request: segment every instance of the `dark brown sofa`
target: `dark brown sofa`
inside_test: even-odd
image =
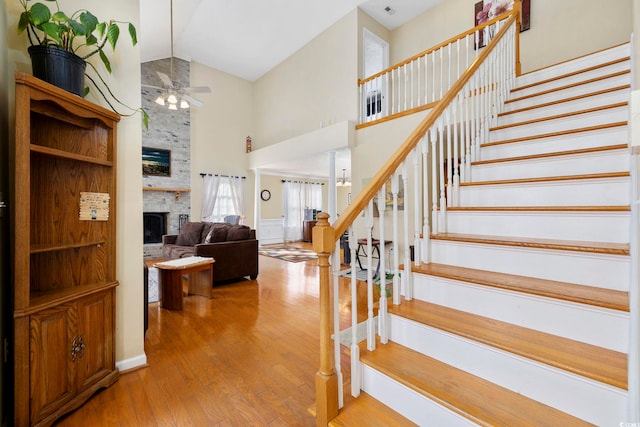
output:
[[[213,265],[213,284],[247,276],[254,280],[258,277],[258,242],[255,230],[245,225],[234,225],[226,223],[194,222],[188,222],[183,225],[179,235],[163,235],[163,258],[168,260],[193,256],[213,257],[215,261]]]

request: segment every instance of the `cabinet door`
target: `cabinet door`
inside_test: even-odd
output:
[[[78,327],[77,336],[84,344],[82,355],[77,360],[78,392],[81,392],[103,378],[114,370],[114,338],[113,334],[114,326],[113,290],[109,290],[80,299],[77,303],[78,311]]]
[[[75,381],[75,363],[72,359],[72,345],[76,328],[74,306],[70,304],[65,304],[33,314],[30,319],[30,389],[31,399],[30,410],[31,422],[34,423],[52,413],[73,398],[76,394]]]

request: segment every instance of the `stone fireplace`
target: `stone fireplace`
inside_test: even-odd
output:
[[[162,257],[161,235],[159,241],[157,234],[178,234],[181,224],[189,219],[191,203],[190,182],[190,114],[189,109],[170,110],[165,106],[156,105],[155,100],[161,91],[152,88],[142,87],[142,104],[150,116],[149,129],[142,134],[142,146],[153,149],[168,150],[170,162],[169,173],[155,175],[151,172],[143,176],[143,184],[144,240],[144,259],[156,259]],[[157,71],[171,76],[171,60],[169,58],[141,64],[142,84],[154,86],[163,86]],[[173,82],[179,87],[189,86],[190,74],[189,63],[174,57],[173,64]]]

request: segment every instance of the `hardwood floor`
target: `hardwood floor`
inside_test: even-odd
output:
[[[245,281],[213,287],[213,299],[196,296],[185,297],[183,312],[160,309],[158,303],[149,304],[149,329],[146,335],[145,346],[149,366],[122,374],[118,382],[97,394],[83,406],[62,420],[59,426],[315,426],[315,419],[306,411],[315,401],[314,378],[319,366],[319,317],[317,261],[295,263],[259,256],[260,272],[257,281]],[[343,363],[344,378],[349,378],[349,365]],[[348,300],[346,310],[340,317],[349,319]],[[341,290],[345,298],[350,294]]]

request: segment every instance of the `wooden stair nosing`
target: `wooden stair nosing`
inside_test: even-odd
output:
[[[413,320],[422,324],[460,336],[546,365],[625,390],[627,389],[627,354],[565,338],[485,317],[418,300],[404,301],[399,305],[390,305],[389,313]]]
[[[452,241],[483,244],[542,249],[592,253],[597,254],[620,255],[625,256],[630,254],[629,245],[625,243],[610,243],[583,241],[572,241],[549,239],[541,239],[517,237],[485,236],[479,235],[452,233],[440,233],[431,235],[432,240]]]
[[[505,211],[542,212],[629,212],[631,209],[629,205],[621,205],[619,206],[458,206],[446,207],[447,211]]]
[[[621,291],[543,279],[462,267],[433,263],[412,266],[412,272],[427,275],[489,287],[555,299],[625,312],[629,312],[629,301],[628,292]]]
[[[515,138],[497,141],[487,142],[481,144],[481,147],[488,147],[498,145],[521,142],[554,137],[570,135],[578,133],[586,132],[609,129],[617,127],[627,126],[628,122],[626,120],[621,122],[616,122],[600,125],[579,128],[566,130],[534,135]]]
[[[570,117],[613,109],[623,107],[628,105],[627,101],[607,105],[590,108],[582,110],[577,110],[565,113],[530,120],[498,126],[490,128],[490,131],[495,131],[533,124],[554,120],[567,118]]]
[[[548,107],[564,103],[606,94],[623,90],[630,90],[631,86],[627,84],[628,85],[624,85],[597,91],[583,94],[558,100],[530,106],[521,108],[514,110],[502,112],[498,114],[498,117],[502,117],[523,112],[530,111],[535,109]],[[506,101],[505,104],[509,102],[510,101]]]
[[[447,364],[398,344],[390,342],[371,352],[367,351],[365,346],[361,346],[361,361],[407,387],[452,411],[482,426],[550,425],[592,425],[570,415]]]
[[[621,150],[629,148],[627,144],[617,144],[613,145],[601,146],[570,150],[544,153],[521,156],[486,160],[472,161],[471,166],[483,165],[488,164],[516,161],[529,160],[540,158],[545,158],[565,156],[579,154],[583,154],[616,150]]]
[[[596,179],[619,178],[630,176],[630,172],[624,171],[618,172],[610,172],[590,174],[566,175],[540,177],[518,178],[503,180],[476,181],[468,182],[463,182],[458,185],[461,187],[481,186],[490,185],[519,184],[532,183],[537,183],[561,181]]]
[[[602,63],[589,67],[578,70],[574,72],[568,73],[543,80],[538,81],[512,89],[512,93],[513,92],[526,89],[566,78],[572,77],[581,74],[610,66],[628,61],[630,61],[630,57],[628,56]]]
[[[539,96],[574,88],[588,84],[594,83],[616,77],[622,76],[626,74],[630,74],[630,69],[621,71],[602,76],[597,77],[590,79],[577,82],[554,88],[549,89],[518,97],[511,98],[506,101],[505,100],[505,104],[532,98]],[[515,89],[511,91],[513,92]]]

